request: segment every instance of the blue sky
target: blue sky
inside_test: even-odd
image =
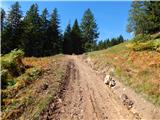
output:
[[[68,2],[62,1],[58,2],[48,1],[47,2],[41,1],[36,1],[39,7],[39,12],[41,15],[41,11],[45,8],[47,8],[50,14],[54,8],[57,8],[58,10],[59,15],[61,24],[60,23],[61,29],[63,32],[65,28],[69,21],[70,21],[72,25],[74,21],[77,18],[80,24],[84,11],[88,8],[90,8],[93,13],[95,18],[98,25],[99,30],[100,34],[98,40],[103,40],[105,39],[119,36],[120,34],[124,36],[125,39],[129,39],[133,37],[132,36],[131,34],[126,32],[126,28],[128,16],[129,8],[130,10],[131,1],[103,1],[99,2],[95,1],[90,2],[85,1],[73,2],[73,1]],[[21,8],[23,12],[23,15],[25,15],[25,13],[34,2],[30,1],[20,1]],[[5,11],[9,11],[10,5],[14,3],[15,2],[7,1],[2,1],[2,8],[6,9],[5,10]]]

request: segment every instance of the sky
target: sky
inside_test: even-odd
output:
[[[98,30],[100,34],[98,40],[104,40],[108,38],[118,37],[120,35],[124,35],[122,36],[126,39],[129,39],[133,37],[131,34],[126,32],[127,21],[128,17],[128,13],[130,9],[131,3],[131,1],[84,1],[46,1],[37,1],[35,0],[34,2],[32,1],[20,1],[21,9],[23,11],[23,15],[25,15],[26,12],[30,7],[33,3],[37,3],[39,7],[39,14],[41,14],[42,10],[46,7],[51,15],[52,10],[57,7],[60,20],[60,24],[62,32],[64,32],[65,29],[67,24],[70,22],[72,25],[75,19],[78,19],[79,25],[80,23],[82,18],[85,10],[89,8],[90,8],[93,13],[99,28]],[[10,10],[10,6],[15,2],[11,1],[4,1],[2,0],[1,6],[5,11],[9,11]]]

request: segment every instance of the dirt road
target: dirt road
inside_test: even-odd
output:
[[[130,119],[128,120],[136,119],[135,115],[125,107],[117,96],[111,92],[110,88],[106,87],[106,86],[100,78],[100,77],[96,75],[94,71],[85,63],[80,60],[77,56],[69,56],[69,59],[71,59],[72,63],[70,66],[70,68],[67,87],[63,90],[63,95],[60,96],[62,97],[58,99],[58,104],[56,104],[56,110],[48,116],[48,119],[67,120],[103,120],[107,119],[111,120]]]

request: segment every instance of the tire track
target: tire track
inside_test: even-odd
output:
[[[132,113],[126,109],[112,92],[108,89],[107,88],[94,71],[84,63],[76,56],[69,56],[68,58],[70,59],[71,63],[69,68],[67,84],[64,89],[65,89],[58,99],[60,99],[56,106],[56,109],[52,111],[52,112],[48,118],[50,119],[61,120],[105,120],[107,119],[112,120],[126,119],[130,120],[135,119]]]

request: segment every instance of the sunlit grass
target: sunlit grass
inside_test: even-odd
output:
[[[129,41],[115,46],[105,50],[92,52],[88,53],[87,55],[91,60],[94,65],[95,69],[100,70],[107,68],[111,65],[114,69],[114,72],[111,74],[116,77],[126,85],[132,87],[136,92],[140,93],[145,96],[145,98],[149,100],[155,104],[160,105],[160,96],[159,98],[160,92],[160,53],[155,51],[137,51],[139,52],[133,51],[129,46],[133,43]]]

